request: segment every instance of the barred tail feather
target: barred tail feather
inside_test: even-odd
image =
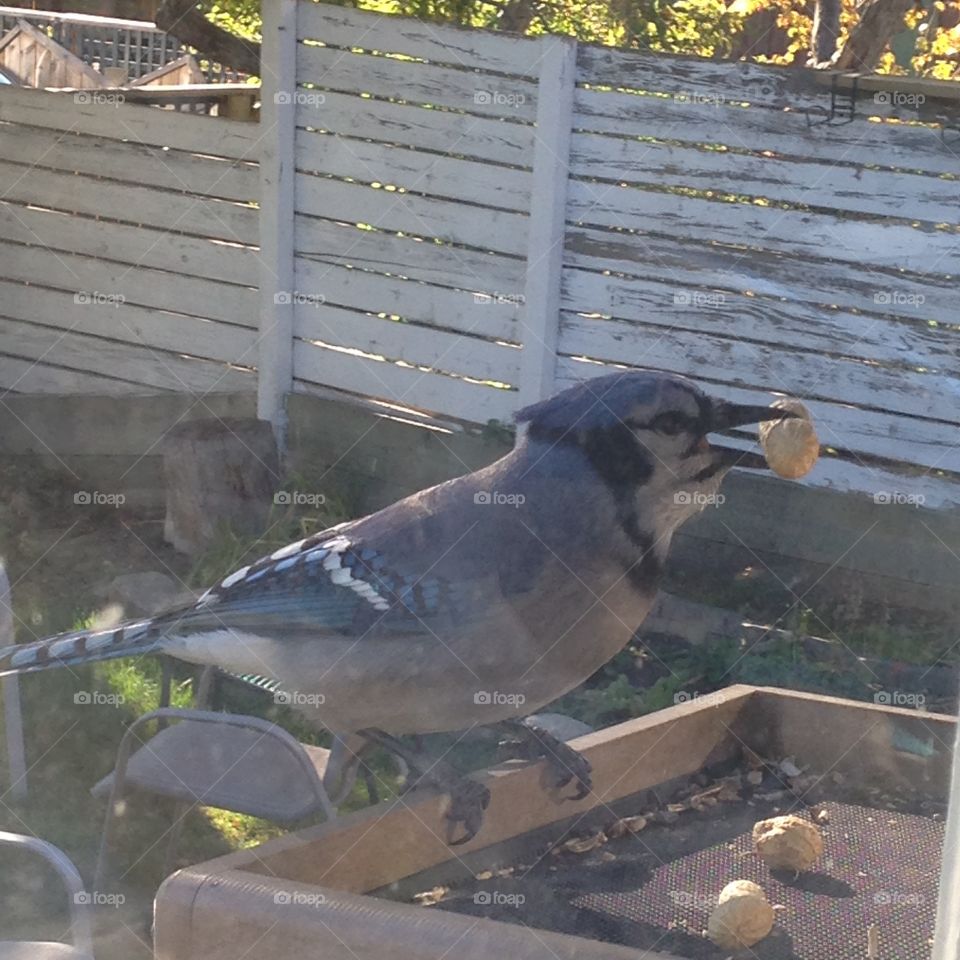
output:
[[[127,623],[111,629],[87,630],[64,633],[36,642],[11,646],[0,650],[0,676],[33,672],[54,667],[79,665],[123,657],[153,653],[162,647],[163,630],[156,620]]]

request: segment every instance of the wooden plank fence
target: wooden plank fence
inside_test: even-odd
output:
[[[960,330],[954,305],[960,262],[960,169],[956,104],[876,93],[859,100],[852,122],[828,117],[833,93],[808,71],[650,55],[577,44],[563,37],[526,38],[459,29],[300,0],[282,0],[265,8],[264,57],[278,66],[265,83],[261,128],[134,108],[67,105],[28,90],[0,92],[0,121],[17,126],[0,150],[5,189],[2,237],[5,335],[0,384],[16,389],[74,387],[89,373],[89,388],[239,389],[258,380],[261,413],[283,428],[283,398],[294,391],[363,398],[416,414],[475,424],[509,420],[518,406],[586,377],[628,367],[652,366],[692,376],[721,397],[765,403],[781,392],[799,396],[811,407],[829,452],[805,483],[838,489],[921,496],[932,506],[960,504]],[[89,286],[107,291],[136,280],[122,308],[104,320],[72,303],[68,292]],[[42,333],[57,326],[73,354],[44,352]],[[151,371],[151,351],[158,351],[186,376],[179,384],[162,365]]]
[[[118,102],[118,98],[86,91],[73,95],[10,87],[0,94],[0,384],[10,392],[107,393],[166,391],[208,392],[255,389],[258,280],[258,126],[250,124],[175,114]]]

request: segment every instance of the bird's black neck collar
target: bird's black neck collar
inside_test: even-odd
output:
[[[528,434],[529,440],[554,445],[573,446],[581,450],[594,470],[608,488],[613,498],[619,527],[639,556],[627,565],[626,576],[639,592],[655,592],[662,572],[662,565],[656,551],[652,534],[642,529],[636,509],[636,490],[650,481],[654,468],[651,456],[639,445],[631,428],[619,420],[607,427],[584,430],[552,428],[532,422]]]

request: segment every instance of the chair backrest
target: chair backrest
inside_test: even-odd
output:
[[[164,707],[144,715],[128,728],[121,743],[111,789],[120,793],[128,786],[181,800],[252,815],[282,823],[292,823],[319,811],[332,818],[336,813],[324,789],[318,764],[322,764],[325,751],[313,751],[314,757],[286,730],[261,718],[209,711]],[[140,736],[144,725],[156,719],[177,721],[144,742]],[[94,791],[102,794],[108,782],[103,780]],[[134,754],[131,749],[142,743]]]
[[[82,879],[74,864],[60,849],[46,841],[34,837],[0,831],[0,846],[18,847],[35,854],[50,864],[60,877],[67,891],[71,923],[71,933],[74,957],[93,956],[90,895],[85,892]]]

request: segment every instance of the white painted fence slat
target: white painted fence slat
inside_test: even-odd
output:
[[[862,166],[873,164],[936,173],[957,174],[957,156],[935,126],[870,122],[864,118],[845,125],[810,125],[802,112],[751,109],[705,101],[680,101],[667,97],[579,89],[575,93],[575,128],[616,135],[678,140],[689,143],[718,144],[756,152],[767,151],[800,158],[815,156],[819,162],[841,162]]]
[[[0,241],[0,280],[14,280],[76,293],[123,296],[125,304],[143,306],[246,327],[255,327],[257,323],[258,294],[256,289],[177,275],[132,264],[122,265],[38,246],[21,246]]]
[[[957,382],[952,375],[886,368],[849,360],[796,351],[669,328],[635,327],[619,341],[610,336],[609,323],[601,320],[568,323],[566,316],[562,317],[559,350],[565,354],[646,367],[670,369],[696,377],[701,374],[745,387],[766,387],[791,395],[827,397],[838,401],[960,424],[960,405],[943,403],[945,398],[956,394]],[[623,333],[623,325],[617,325],[618,332]]]
[[[82,91],[76,96],[70,92],[53,92],[22,87],[4,86],[0,92],[0,120],[63,131],[81,130],[87,135],[164,146],[174,149],[203,152],[218,156],[256,161],[261,130],[254,124],[218,118],[212,130],[210,118],[97,98],[98,91]]]
[[[141,266],[171,272],[168,289],[175,287],[181,274],[235,284],[247,284],[255,280],[258,266],[257,251],[249,247],[219,243],[213,240],[183,236],[137,226],[100,221],[53,211],[36,209],[0,201],[0,234],[9,241],[40,245],[53,251],[70,252],[117,262],[133,268]]]
[[[467,290],[456,290],[401,278],[307,260],[298,257],[295,266],[295,288],[302,301],[308,299],[360,310],[369,313],[395,316],[427,325],[499,340],[518,341],[521,335],[520,323],[523,307],[519,297],[509,297],[503,294],[476,294]]]
[[[26,285],[0,280],[0,308],[5,316],[36,324],[48,330],[50,351],[47,361],[59,363],[57,341],[58,331],[72,331],[145,347],[246,366],[256,366],[255,331],[243,327],[203,321],[169,312],[141,307],[109,299],[113,294],[108,291],[78,291],[78,295],[33,285]]]
[[[73,173],[77,172],[97,177],[151,187],[245,202],[257,201],[259,195],[257,164],[204,156],[131,142],[67,134],[52,139],[49,131],[21,126],[6,128],[0,126],[0,159]]]
[[[575,134],[572,149],[571,174],[580,178],[599,178],[745,195],[793,204],[820,206],[828,196],[839,209],[880,216],[924,220],[930,223],[960,222],[960,183],[942,178],[772,157],[763,157],[588,134]]]
[[[884,271],[867,263],[848,263],[831,259],[807,260],[755,250],[746,254],[740,249],[704,242],[683,242],[671,237],[622,233],[588,228],[567,228],[565,264],[588,270],[649,278],[669,277],[676,281],[678,291],[721,290],[752,293],[804,303],[878,312],[895,317],[945,320],[955,313],[955,285],[949,278]]]
[[[798,301],[725,291],[691,289],[675,282],[641,280],[572,269],[565,270],[563,305],[568,311],[609,316],[625,322],[616,337],[632,335],[628,331],[648,325],[667,326],[836,355],[854,356],[874,361],[945,370],[960,369],[960,331],[929,325],[918,304],[916,317],[905,320],[810,306]],[[877,313],[884,308],[876,303],[870,305]]]
[[[415,18],[359,11],[346,7],[303,2],[298,24],[298,38],[313,39],[334,46],[355,47],[387,53],[403,54],[420,59],[488,72],[504,73],[536,78],[539,49],[535,41],[529,38],[462,28],[440,23],[427,23]]]
[[[52,209],[97,216],[112,216],[122,220],[130,220],[135,217],[137,223],[162,229],[238,242],[256,242],[259,212],[253,207],[225,201],[155,190],[148,187],[114,183],[0,161],[0,181],[7,185],[4,194],[6,200],[24,203],[42,203]]]
[[[298,131],[296,157],[297,172],[326,174],[368,182],[401,187],[409,191],[451,199],[459,203],[472,203],[522,212],[530,209],[531,174],[526,171],[381,144],[369,143],[337,135],[321,135]]]
[[[399,231],[512,255],[523,255],[526,251],[527,217],[517,213],[486,208],[465,208],[457,202],[419,196],[298,174],[296,178],[297,208],[300,213],[351,223],[364,223],[384,230]]]
[[[450,111],[439,111],[415,104],[394,102],[325,90],[323,102],[312,109],[305,104],[299,111],[297,120],[300,128],[320,129],[361,138],[413,146],[438,152],[449,152],[483,161],[525,167],[531,164],[534,129],[531,125],[504,122],[498,118]]]
[[[960,234],[929,232],[896,223],[852,220],[835,216],[742,203],[718,201],[582,181],[570,181],[568,217],[576,222],[622,229],[653,230],[682,239],[723,242],[778,251],[804,258],[822,258],[825,253],[852,263],[864,262],[895,269],[908,269],[945,275],[960,271]]]
[[[507,296],[521,293],[523,288],[524,264],[522,259],[449,246],[394,233],[360,229],[350,224],[340,224],[316,218],[297,215],[295,226],[296,255],[316,263],[349,264],[375,271],[394,274],[461,290],[495,292]]]
[[[426,367],[475,379],[510,384],[517,384],[520,364],[520,349],[429,327],[373,317],[333,306],[300,302],[295,307],[295,336],[302,339],[321,341],[329,345],[359,350],[364,353]]]
[[[156,390],[195,393],[218,392],[238,392],[254,388],[254,374],[228,365],[205,360],[184,358],[176,354],[71,332],[51,334],[51,328],[7,319],[0,315],[0,341],[11,344],[6,359],[16,358],[31,362],[21,379],[3,382],[4,388],[20,392],[33,392],[40,389],[39,384],[32,383],[32,361],[37,363],[38,368],[60,366],[70,370],[88,372],[124,385],[118,392],[149,393]],[[44,377],[49,382],[51,372],[38,369],[37,378]]]
[[[294,344],[294,369],[296,379],[365,396],[377,397],[393,403],[427,411],[441,410],[450,417],[481,424],[491,419],[507,422],[516,406],[516,393],[421,370],[416,368],[327,349],[299,340]]]
[[[323,90],[327,89],[350,93],[365,93],[386,99],[401,99],[409,102],[450,108],[474,114],[507,118],[512,121],[533,122],[536,114],[536,84],[519,78],[503,78],[411,61],[401,61],[373,55],[348,53],[338,49],[301,45],[298,51],[296,76],[298,84],[312,84]],[[297,125],[311,125],[310,117],[317,112],[306,96],[300,96]],[[308,95],[311,90],[302,90],[301,94]]]

